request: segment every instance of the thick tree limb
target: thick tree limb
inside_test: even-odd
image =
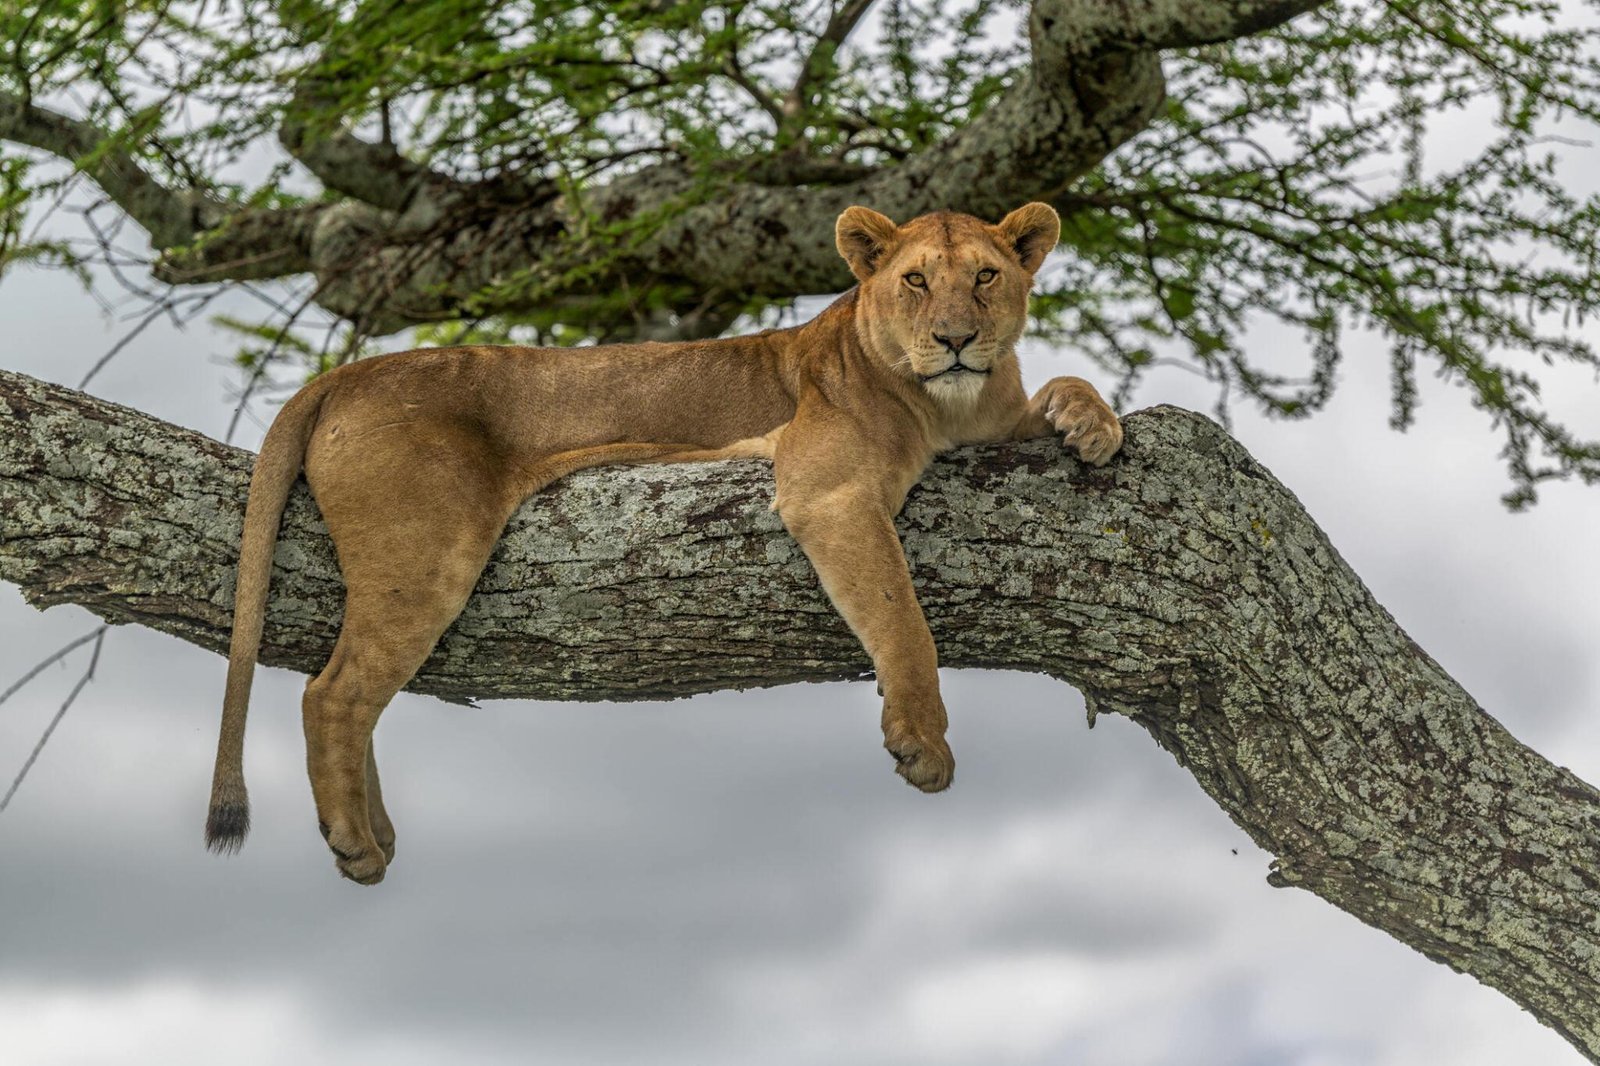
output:
[[[784,150],[768,166],[752,159],[749,179],[708,184],[675,160],[650,166],[568,199],[537,185],[520,190],[449,182],[390,149],[338,131],[315,134],[293,119],[283,129],[282,143],[346,201],[279,210],[215,211],[204,227],[217,232],[187,248],[199,233],[168,217],[184,204],[181,195],[156,187],[136,214],[136,196],[111,192],[169,253],[156,270],[161,279],[181,284],[310,272],[317,276],[317,303],[376,334],[414,323],[491,312],[547,308],[555,301],[614,296],[626,283],[637,291],[684,292],[685,312],[706,296],[728,304],[839,290],[851,280],[833,249],[832,222],[851,203],[866,203],[901,220],[932,210],[951,208],[996,220],[1027,199],[1050,200],[1149,123],[1164,98],[1159,50],[1239,37],[1269,28],[1326,0],[1035,0],[1030,25],[1032,61],[1009,90],[964,128],[893,166],[854,169],[851,164],[801,166]],[[755,93],[780,127],[798,113],[869,4],[843,0],[783,102]],[[0,112],[0,134],[71,159],[83,154],[76,136],[7,133]],[[639,218],[662,220],[626,237],[628,248],[604,227]],[[90,172],[117,182],[125,167]]]
[[[1186,0],[1035,0],[1032,11],[1036,66],[1040,58],[1037,47],[1041,40],[1050,41],[1073,53],[1086,56],[1114,50],[1169,50],[1222,42],[1261,33],[1323,4],[1328,0],[1233,0],[1221,2]],[[1056,32],[1060,22],[1071,28],[1067,34]]]
[[[304,84],[296,93],[289,114],[279,128],[278,139],[283,148],[320,180],[327,189],[343,193],[373,206],[397,212],[404,210],[415,196],[430,183],[447,184],[450,179],[406,158],[393,145],[368,142],[341,128],[322,129],[309,120],[308,112],[317,105],[315,89]]]
[[[1397,627],[1285,488],[1212,422],[1186,411],[1163,407],[1128,416],[1126,452],[1104,470],[1086,469],[1049,441],[962,451],[937,464],[910,499],[899,526],[944,664],[1043,671],[1081,688],[1093,713],[1122,712],[1147,729],[1256,842],[1276,856],[1271,882],[1306,888],[1433,958],[1497,988],[1600,1062],[1600,793],[1517,742]],[[443,696],[622,700],[863,675],[868,665],[769,506],[771,471],[755,462],[602,470],[575,476],[521,508],[465,611],[411,687]],[[19,375],[0,372],[0,573],[37,605],[78,602],[110,621],[143,623],[221,652],[227,641],[234,561],[251,456],[146,416]],[[292,499],[277,560],[263,661],[310,672],[321,667],[336,634],[342,591],[332,551],[307,492]]]
[[[87,122],[35,104],[12,93],[0,92],[0,140],[22,144],[53,154],[78,165],[125,213],[147,231],[157,248],[189,242],[203,225],[214,225],[218,219],[203,220],[196,212],[205,206],[204,198],[195,200],[162,185],[127,150],[109,146],[110,134]]]
[[[168,187],[151,174],[131,152],[116,146],[113,134],[93,124],[32,103],[10,93],[0,92],[0,140],[23,144],[57,156],[73,164],[98,185],[108,198],[146,231],[157,251],[191,245],[164,271],[157,267],[164,280],[180,283],[277,277],[313,270],[312,239],[316,222],[329,210],[326,204],[280,209],[242,208],[224,203],[205,192]]]
[[[342,193],[370,206],[393,212],[404,212],[420,194],[430,193],[436,198],[469,194],[470,187],[446,174],[404,156],[394,144],[365,141],[344,128],[336,115],[331,114],[326,83],[316,73],[301,77],[277,134],[280,145],[331,190]]]

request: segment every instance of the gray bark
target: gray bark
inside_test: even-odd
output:
[[[945,666],[1039,670],[1081,688],[1093,714],[1120,712],[1141,725],[1274,860],[1270,881],[1307,889],[1416,949],[1499,990],[1600,1062],[1600,793],[1517,742],[1392,621],[1289,492],[1213,422],[1187,411],[1160,407],[1128,416],[1125,452],[1105,469],[1087,469],[1050,441],[962,450],[938,462],[908,500],[899,528]],[[411,687],[438,696],[621,700],[862,676],[869,666],[773,513],[770,468],[756,461],[587,471],[530,500],[516,515],[469,605]],[[114,622],[140,622],[220,652],[226,645],[237,544],[251,455],[140,414],[16,374],[0,372],[0,574],[37,606],[73,601]],[[304,487],[292,499],[279,547],[262,661],[299,670],[320,669],[337,629],[342,589],[331,547]]]

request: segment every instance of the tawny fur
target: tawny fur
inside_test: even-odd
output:
[[[302,468],[332,536],[348,593],[342,629],[327,667],[307,685],[302,706],[308,767],[321,829],[343,875],[366,885],[381,880],[394,853],[394,831],[382,803],[371,735],[381,711],[414,674],[466,602],[509,516],[526,497],[573,470],[606,464],[764,457],[774,461],[779,515],[811,561],[828,596],[863,644],[880,680],[884,742],[904,780],[930,793],[947,787],[954,773],[933,646],[892,521],[933,455],[958,445],[1062,434],[1087,462],[1103,465],[1122,445],[1119,421],[1092,386],[1077,378],[1053,378],[1030,400],[1024,392],[1014,348],[1024,327],[1032,276],[1059,237],[1059,219],[1049,206],[1029,203],[995,226],[966,215],[937,212],[900,226],[868,208],[851,207],[837,220],[837,245],[860,283],[812,321],[794,328],[713,341],[558,349],[471,347],[414,350],[354,363],[319,377],[286,403],[267,435],[252,479],[244,527],[222,727],[206,839],[214,850],[235,850],[249,827],[241,755],[250,684],[261,637],[274,544],[286,498]]]

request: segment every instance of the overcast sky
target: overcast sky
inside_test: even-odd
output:
[[[25,1066],[91,1063],[341,1063],[1042,1064],[1133,1066],[1582,1063],[1575,1051],[1497,994],[1430,962],[1304,892],[1268,888],[1263,855],[1137,727],[1113,715],[1088,732],[1077,692],[1041,677],[972,671],[944,673],[961,778],[948,794],[929,798],[904,787],[881,749],[871,684],[815,686],[618,706],[499,702],[472,711],[402,695],[386,714],[377,739],[399,852],[384,884],[367,890],[340,880],[316,830],[299,726],[300,676],[268,668],[257,675],[246,760],[256,828],[241,855],[224,861],[200,846],[225,664],[222,659],[151,631],[120,627],[108,636],[97,681],[83,692],[0,824],[0,1060]],[[1507,514],[1495,435],[1456,389],[1425,379],[1417,427],[1405,436],[1389,431],[1384,351],[1357,339],[1330,411],[1303,424],[1268,424],[1240,409],[1234,432],[1296,493],[1397,621],[1521,740],[1590,781],[1600,781],[1599,489],[1551,485],[1531,514]],[[220,437],[237,375],[217,362],[234,342],[202,324],[184,333],[158,323],[125,350],[90,391]],[[17,271],[0,284],[1,366],[70,385],[126,330],[64,277]],[[0,588],[0,687],[95,621],[72,606],[36,613],[5,585]],[[82,668],[83,651],[0,707],[0,785],[7,784]],[[1600,385],[1575,375],[1549,379],[1554,406],[1591,435],[1600,434]],[[1132,407],[1167,401],[1208,411],[1213,397],[1184,374],[1155,376]],[[1089,369],[1069,354],[1026,350],[1029,380]]]

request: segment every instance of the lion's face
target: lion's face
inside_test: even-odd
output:
[[[944,212],[926,215],[899,226],[883,215],[859,206],[846,209],[836,224],[836,244],[860,282],[860,322],[869,350],[897,373],[917,382],[940,402],[959,404],[976,400],[997,361],[1010,357],[1026,322],[1028,296],[1035,271],[1059,238],[1059,218],[1050,206],[1034,202],[1016,210],[995,226],[968,215]]]

